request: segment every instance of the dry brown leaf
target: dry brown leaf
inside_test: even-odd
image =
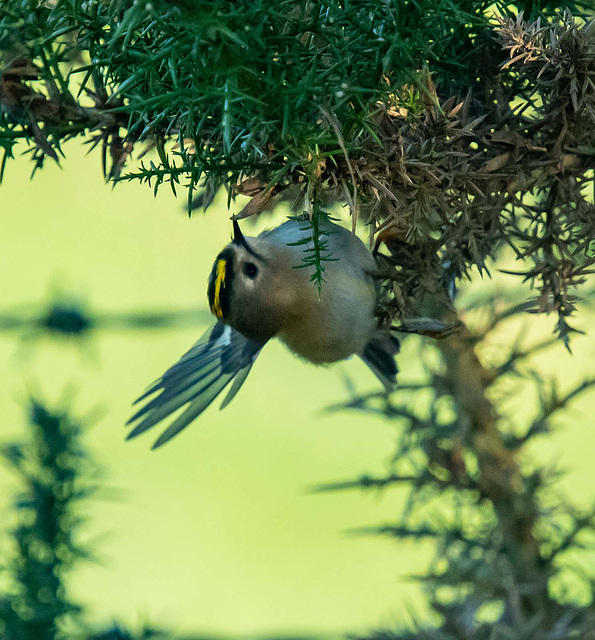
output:
[[[251,216],[260,214],[263,210],[270,202],[274,194],[273,189],[269,189],[263,191],[252,198],[243,208],[240,212],[232,217],[233,220],[240,220]]]
[[[511,153],[509,152],[498,155],[486,162],[481,169],[481,171],[490,173],[491,172],[495,172],[507,165],[511,158]]]

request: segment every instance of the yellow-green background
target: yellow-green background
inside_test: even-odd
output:
[[[124,183],[113,189],[103,184],[97,154],[86,158],[81,147],[71,143],[62,170],[51,163],[29,182],[30,165],[25,158],[9,164],[0,193],[0,312],[26,310],[47,300],[53,288],[75,294],[98,312],[203,308],[194,327],[166,330],[100,331],[84,344],[13,333],[0,333],[0,423],[3,442],[24,433],[24,399],[32,389],[53,406],[66,394],[80,416],[101,405],[104,410],[85,440],[106,471],[110,492],[88,504],[85,539],[93,540],[103,562],[81,565],[71,580],[72,593],[100,624],[115,619],[134,625],[146,621],[184,631],[208,631],[225,634],[364,631],[407,622],[411,611],[424,613],[419,589],[406,575],[424,571],[431,548],[371,537],[346,536],[347,529],[395,520],[403,503],[404,492],[309,495],[311,485],[387,469],[397,434],[390,422],[349,413],[323,414],[323,408],[346,398],[345,375],[351,376],[362,390],[375,389],[378,383],[358,360],[325,369],[309,366],[288,354],[280,344],[268,344],[238,397],[223,413],[214,404],[194,425],[164,448],[151,453],[152,433],[129,443],[123,439],[132,399],[193,343],[210,321],[206,307],[206,280],[214,256],[229,239],[230,225],[223,198],[205,215],[186,216],[182,205],[165,186],[155,199],[149,187]],[[592,396],[580,400],[551,441],[533,450],[535,458],[564,464],[572,472],[561,485],[583,504],[593,497],[595,434],[590,420],[595,404]],[[564,353],[541,356],[537,362],[544,372],[558,373],[563,387],[594,369],[595,343],[589,337],[575,340],[576,359]],[[4,470],[0,474],[0,506],[5,509],[15,482]],[[417,352],[407,345],[400,363],[405,372]],[[490,339],[494,349],[512,337],[512,329]],[[540,331],[548,331],[552,323],[540,323]]]

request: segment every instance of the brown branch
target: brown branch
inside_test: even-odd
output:
[[[516,456],[516,452],[507,448],[499,428],[499,418],[486,392],[493,380],[493,375],[481,362],[474,349],[477,340],[453,310],[442,313],[442,320],[451,323],[458,322],[461,329],[448,338],[436,343],[446,366],[444,381],[458,406],[462,429],[461,439],[476,458],[478,467],[477,485],[483,497],[492,503],[502,534],[502,546],[506,548],[510,559],[516,569],[517,574],[541,587],[521,596],[522,610],[527,616],[542,608],[544,600],[549,601],[547,589],[547,577],[543,575],[542,560],[534,529],[538,513],[538,507],[534,493],[525,487]],[[542,602],[542,607],[537,606],[536,602]]]

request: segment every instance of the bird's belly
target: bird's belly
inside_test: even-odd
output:
[[[329,363],[345,359],[354,354],[362,352],[369,341],[375,333],[377,323],[372,312],[368,314],[360,314],[358,318],[343,318],[341,322],[336,322],[329,326],[328,322],[305,322],[297,323],[278,334],[279,339],[292,351],[297,355],[315,364]]]
[[[333,341],[310,342],[305,344],[299,342],[295,343],[279,335],[280,338],[293,353],[315,364],[325,364],[334,362],[345,359],[362,349],[353,349],[353,345],[345,342]]]

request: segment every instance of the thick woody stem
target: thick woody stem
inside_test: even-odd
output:
[[[535,610],[543,610],[544,599],[549,600],[547,589],[547,578],[544,574],[542,560],[534,530],[538,509],[534,493],[526,486],[514,452],[507,448],[498,426],[499,418],[486,392],[494,376],[480,361],[474,349],[475,342],[470,332],[455,312],[450,310],[442,314],[445,321],[460,324],[460,331],[444,340],[438,341],[438,346],[446,366],[445,382],[457,405],[461,418],[462,440],[477,459],[478,471],[477,483],[482,497],[492,503],[499,522],[502,538],[502,547],[510,561],[516,575],[522,582],[529,581],[542,587],[538,590],[522,596],[520,606],[522,613],[530,616]]]

